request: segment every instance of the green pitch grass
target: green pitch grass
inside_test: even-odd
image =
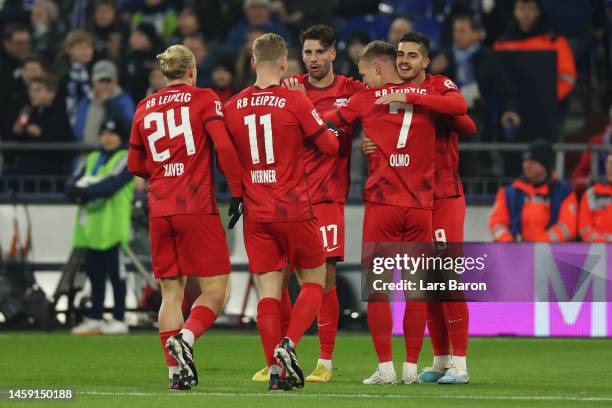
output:
[[[471,340],[469,364],[471,383],[465,386],[418,385],[372,386],[361,385],[361,380],[372,373],[376,365],[373,349],[368,335],[341,334],[338,339],[334,363],[334,379],[329,384],[307,384],[304,389],[282,394],[268,394],[266,384],[251,382],[251,375],[264,365],[258,336],[251,332],[224,332],[214,331],[204,336],[196,346],[195,353],[201,384],[188,392],[177,393],[167,391],[167,370],[162,359],[158,337],[154,332],[112,337],[75,337],[65,334],[0,334],[0,388],[72,388],[76,394],[74,401],[57,403],[43,402],[33,406],[100,407],[204,407],[277,408],[410,407],[612,407],[612,340],[477,338]],[[317,357],[318,343],[317,337],[307,336],[299,346],[299,358],[307,375],[313,367]],[[402,338],[394,338],[395,369],[400,377],[403,352]],[[431,361],[430,343],[426,339],[420,364],[421,369]],[[27,403],[2,400],[0,406],[26,407]]]

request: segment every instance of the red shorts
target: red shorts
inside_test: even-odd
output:
[[[268,223],[244,222],[244,239],[247,255],[249,259],[249,270],[253,273],[262,273],[280,270],[287,266],[287,260],[290,268],[310,269],[325,264],[325,255],[321,235],[315,218],[305,221]]]
[[[323,242],[323,246],[327,260],[332,261],[344,261],[345,228],[344,217],[344,203],[321,203],[312,205],[316,216],[319,229]]]
[[[428,243],[432,242],[432,210],[427,209],[409,208],[366,202],[365,207],[363,229],[363,242],[409,242]]]
[[[466,205],[464,196],[457,197],[434,199],[433,214],[433,237],[436,242],[447,242],[462,243],[464,240],[464,225],[466,210]]]
[[[218,275],[229,274],[231,270],[229,252],[223,227],[219,214],[184,214],[150,219],[150,226],[151,254],[155,278],[173,278],[179,276],[209,277]]]

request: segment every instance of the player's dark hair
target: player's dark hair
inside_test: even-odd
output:
[[[395,61],[396,55],[396,50],[394,46],[389,43],[385,41],[380,40],[376,40],[367,44],[364,48],[360,56],[359,60],[367,60],[371,59],[375,57],[380,57],[387,58],[391,61]]]
[[[453,23],[457,21],[467,21],[472,31],[482,31],[483,27],[480,21],[473,14],[469,13],[458,14],[453,20]]]
[[[399,42],[411,42],[419,44],[422,47],[424,56],[427,57],[429,56],[430,46],[430,41],[427,36],[422,33],[416,32],[408,32],[401,37]]]
[[[9,24],[4,28],[3,33],[3,40],[9,41],[12,40],[13,35],[17,32],[28,32],[29,34],[29,27],[21,23],[11,23],[13,24]]]
[[[300,41],[303,45],[306,40],[318,40],[325,49],[334,48],[336,43],[335,33],[332,27],[322,24],[318,24],[310,27],[300,34]]]

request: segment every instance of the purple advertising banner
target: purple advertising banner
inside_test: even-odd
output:
[[[564,244],[519,244],[463,244],[463,256],[468,257],[486,256],[487,261],[484,269],[468,278],[468,272],[463,273],[462,280],[481,280],[487,283],[487,294],[471,294],[466,290],[466,296],[470,301],[470,335],[561,336],[612,337],[612,245],[578,243]],[[402,323],[405,303],[392,293],[392,308],[394,319],[393,334],[402,334]]]

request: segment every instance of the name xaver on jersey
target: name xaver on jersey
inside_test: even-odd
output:
[[[184,171],[184,164],[182,163],[166,163],[168,164],[163,164],[164,170],[164,176],[167,177],[172,177],[179,176],[183,175]]]

